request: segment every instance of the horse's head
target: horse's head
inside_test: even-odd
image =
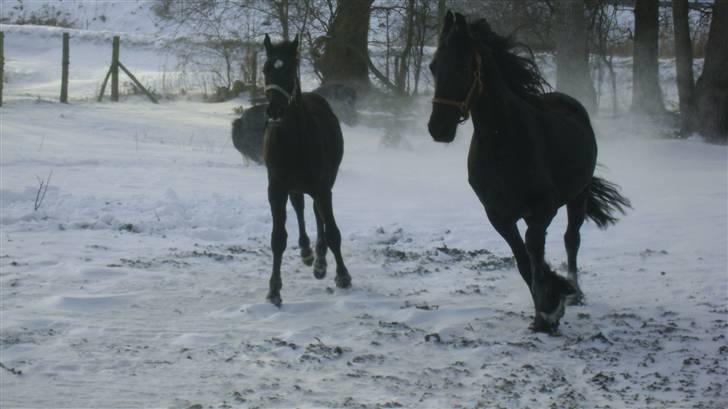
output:
[[[453,14],[449,10],[445,17],[437,49],[430,67],[435,83],[435,90],[432,111],[428,125],[429,132],[435,141],[442,142],[452,142],[455,136],[458,124],[468,119],[470,108],[482,90],[481,73],[481,57],[476,48],[470,34],[468,24],[464,16],[458,13]]]
[[[274,121],[281,120],[285,114],[288,107],[295,100],[298,90],[298,66],[299,62],[298,55],[298,47],[299,39],[297,34],[293,42],[285,41],[273,45],[267,33],[264,40],[266,55],[266,61],[263,67],[263,71],[265,82],[265,93],[269,103],[267,111],[267,115]]]

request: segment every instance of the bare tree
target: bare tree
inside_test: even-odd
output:
[[[665,113],[659,81],[658,49],[659,43],[658,30],[659,0],[636,0],[635,7],[634,49],[633,62],[633,87],[632,112],[650,115],[659,115]]]
[[[354,1],[338,0],[337,5],[337,11],[323,47],[323,52],[315,62],[317,70],[322,74],[324,83],[329,82],[347,83],[356,87],[366,89],[370,87],[369,76],[368,45],[368,37],[371,7],[374,0],[358,0]]]
[[[691,123],[693,118],[693,113],[695,105],[695,89],[693,71],[693,59],[692,44],[690,36],[688,0],[672,0],[672,10],[673,18],[677,79],[681,125],[681,129],[684,135],[691,132],[693,128]]]
[[[608,80],[611,96],[611,107],[613,117],[618,114],[617,78],[615,69],[614,58],[616,49],[625,49],[631,41],[632,33],[631,29],[620,24],[619,14],[623,12],[623,8],[612,0],[594,0],[589,5],[588,11],[589,19],[589,36],[590,48],[593,58],[592,63],[596,70],[597,84],[596,93],[597,105],[601,104],[604,93],[602,89],[604,82]]]
[[[557,68],[556,89],[570,95],[578,100],[591,112],[595,112],[597,108],[596,103],[596,93],[590,75],[588,61],[585,10],[585,4],[583,0],[557,0],[556,4],[556,62]]]
[[[696,85],[697,104],[696,109],[696,129],[710,140],[724,143],[728,141],[728,48],[725,43],[728,38],[728,0],[714,0],[713,12],[706,52],[703,71]]]
[[[407,0],[405,19],[406,20],[403,29],[404,33],[404,45],[400,53],[397,58],[396,68],[395,85],[397,87],[398,93],[402,95],[406,94],[407,89],[407,76],[409,72],[411,54],[414,40],[415,20],[415,0]]]

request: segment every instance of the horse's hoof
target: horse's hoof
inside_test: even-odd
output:
[[[580,306],[585,305],[585,297],[583,293],[579,290],[576,293],[568,295],[565,297],[566,305],[573,306]]]
[[[560,299],[558,304],[555,309],[551,312],[536,311],[534,322],[530,325],[530,329],[536,332],[544,332],[553,335],[557,332],[560,319],[565,315],[566,296],[562,296]]]
[[[306,266],[310,266],[313,264],[314,260],[314,256],[312,251],[311,248],[302,248],[300,252],[301,257],[302,261]]]
[[[322,261],[318,258],[314,263],[313,273],[315,278],[320,280],[326,277],[327,267],[326,261]]]
[[[282,299],[280,295],[281,294],[272,294],[268,293],[267,300],[277,307],[280,308],[282,304]]]
[[[337,287],[343,289],[350,288],[351,286],[351,277],[348,273],[341,274],[337,274],[335,281]]]
[[[550,335],[557,335],[558,331],[559,322],[554,323],[550,323],[545,320],[541,318],[537,318],[529,325],[529,329],[535,332],[546,333]]]

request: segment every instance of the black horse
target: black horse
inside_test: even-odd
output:
[[[268,117],[266,113],[269,104],[265,103],[252,106],[244,111],[240,118],[235,119],[232,124],[232,139],[234,147],[241,153],[244,161],[250,160],[258,164],[263,164],[262,150],[264,133]],[[357,93],[352,87],[342,84],[324,84],[311,92],[321,95],[327,100],[338,119],[351,126],[357,125],[358,119],[356,105]]]
[[[266,112],[268,104],[254,105],[244,111],[240,118],[234,120],[232,126],[232,136],[233,146],[241,153],[244,161],[250,160],[258,164],[263,164],[263,159],[262,154],[263,138],[267,120]]]
[[[285,228],[287,200],[290,194],[292,204],[299,218],[300,244],[303,258],[306,249],[310,250],[303,220],[304,192],[313,198],[317,229],[317,240],[313,273],[318,280],[326,276],[326,254],[327,246],[332,250],[337,264],[336,285],[340,288],[348,288],[351,284],[351,278],[344,263],[340,250],[341,236],[335,220],[332,205],[332,190],[343,155],[343,138],[339,122],[324,98],[314,93],[301,93],[298,71],[298,36],[291,42],[286,41],[274,45],[267,34],[264,41],[267,59],[263,67],[266,96],[269,102],[267,112],[269,119],[263,142],[263,156],[268,170],[268,195],[273,221],[271,243],[273,254],[273,269],[267,298],[275,305],[280,306],[282,301],[280,293],[282,282],[280,274],[282,254],[286,247],[287,233]]]
[[[616,222],[615,213],[631,205],[619,192],[616,186],[593,175],[597,157],[597,144],[587,111],[579,102],[565,94],[544,92],[546,84],[532,59],[515,54],[519,45],[510,38],[495,34],[484,19],[468,24],[464,16],[447,12],[437,50],[430,66],[436,84],[432,112],[428,125],[431,136],[438,142],[452,142],[458,125],[472,115],[474,130],[468,157],[469,182],[481,202],[492,225],[512,248],[520,274],[530,288],[535,307],[535,317],[531,328],[537,331],[552,332],[557,329],[567,301],[574,303],[580,302],[582,295],[577,282],[577,253],[580,242],[579,229],[587,216],[602,229]],[[567,205],[568,226],[564,237],[568,261],[568,280],[554,273],[543,259],[546,231],[560,206]],[[527,225],[525,246],[516,224],[519,219],[524,219]]]

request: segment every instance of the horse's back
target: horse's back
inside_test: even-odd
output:
[[[556,112],[571,117],[584,124],[593,133],[591,126],[590,118],[587,110],[578,100],[566,94],[559,92],[551,92],[543,95],[543,102],[546,109],[551,112]]]

